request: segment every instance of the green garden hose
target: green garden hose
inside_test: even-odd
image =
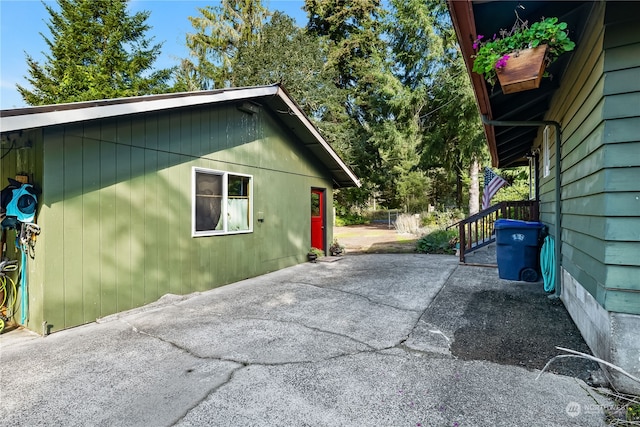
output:
[[[20,283],[21,289],[21,324],[26,327],[28,316],[28,300],[27,277],[27,255],[28,247],[26,244],[21,246],[22,253],[21,264],[21,279]]]
[[[555,244],[553,239],[551,236],[547,236],[544,240],[540,254],[540,265],[544,283],[544,290],[547,292],[552,292],[555,288],[555,277],[556,273],[555,256]]]

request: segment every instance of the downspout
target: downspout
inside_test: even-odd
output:
[[[558,298],[561,296],[561,268],[562,264],[561,253],[562,240],[561,236],[562,232],[561,223],[561,124],[555,121],[513,121],[491,120],[485,115],[481,115],[483,124],[493,126],[516,127],[530,127],[553,126],[555,129],[555,168],[556,172],[555,187],[555,200],[556,204],[555,215],[555,250],[554,254],[556,267],[555,284],[555,293],[549,297]]]

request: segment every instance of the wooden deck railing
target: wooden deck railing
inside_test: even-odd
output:
[[[494,226],[494,221],[501,218],[508,219],[515,219],[527,221],[539,221],[538,201],[512,201],[498,203],[453,225],[458,225],[459,229],[459,250],[460,262],[464,263],[466,254],[489,244],[495,241]]]

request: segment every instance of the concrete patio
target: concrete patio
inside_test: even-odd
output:
[[[4,382],[0,415],[6,425],[209,426],[597,426],[605,425],[604,410],[612,404],[584,382],[598,373],[594,363],[578,360],[555,363],[537,379],[540,367],[556,353],[555,345],[588,352],[560,301],[547,298],[539,285],[498,280],[497,269],[461,266],[454,256],[406,254],[385,255],[348,255],[335,262],[307,263],[206,292],[183,297],[168,295],[156,303],[44,338],[20,329],[0,336],[0,374]]]

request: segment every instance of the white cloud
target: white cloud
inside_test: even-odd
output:
[[[13,81],[6,80],[4,79],[0,79],[0,88],[8,88],[15,89],[17,82]]]

